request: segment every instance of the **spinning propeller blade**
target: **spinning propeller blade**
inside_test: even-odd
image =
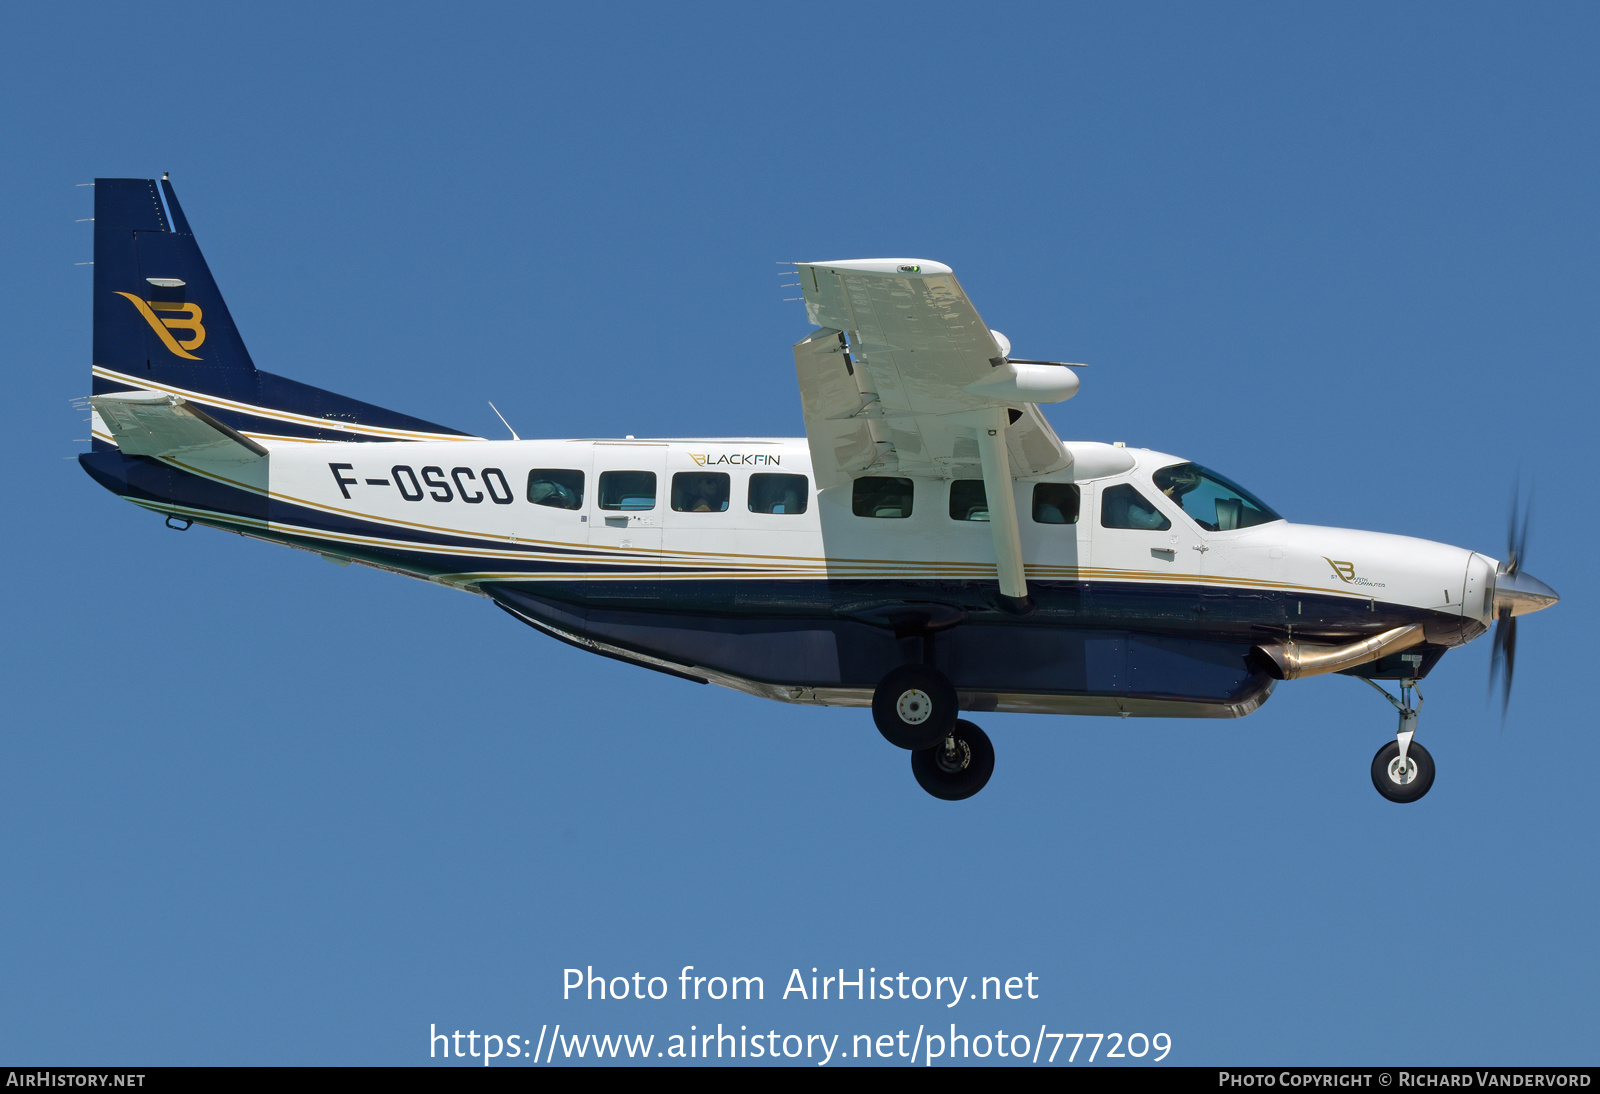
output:
[[[1492,695],[1497,679],[1500,684],[1502,704],[1502,725],[1507,715],[1514,671],[1517,623],[1509,607],[1500,609],[1495,627],[1490,668],[1489,685]]]
[[[1549,592],[1548,588],[1531,579],[1518,580],[1525,557],[1532,502],[1520,503],[1520,489],[1514,489],[1508,525],[1506,560],[1501,564],[1497,576],[1495,607],[1496,620],[1489,675],[1489,687],[1492,696],[1497,680],[1500,686],[1503,725],[1508,712],[1515,662],[1518,607],[1524,611],[1538,609],[1517,605],[1517,595],[1525,585],[1534,584]]]
[[[1526,543],[1531,513],[1532,498],[1524,505],[1519,505],[1520,489],[1514,489],[1508,524],[1507,553],[1507,561],[1503,564],[1502,572],[1513,575],[1519,571],[1525,554]]]

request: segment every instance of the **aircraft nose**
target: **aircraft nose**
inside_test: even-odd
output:
[[[1522,615],[1544,609],[1559,601],[1559,595],[1547,585],[1523,571],[1519,570],[1513,573],[1499,573],[1496,578],[1494,600],[1495,615],[1499,616],[1508,607],[1512,616]]]

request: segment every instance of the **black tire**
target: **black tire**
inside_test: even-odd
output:
[[[911,760],[913,774],[921,787],[931,795],[942,800],[956,801],[972,797],[985,787],[993,772],[995,756],[991,741],[977,725],[964,720],[957,720],[946,740],[932,747],[912,752]],[[948,746],[951,742],[955,746],[953,752]]]
[[[1391,741],[1378,750],[1371,764],[1371,774],[1375,789],[1389,801],[1400,803],[1414,802],[1424,796],[1432,786],[1435,776],[1435,766],[1431,756],[1423,746],[1413,741],[1407,749],[1408,766],[1415,769],[1414,777],[1403,784],[1391,776],[1391,765],[1398,766],[1399,748],[1397,741]]]
[[[931,666],[913,663],[901,666],[888,673],[875,690],[872,707],[874,721],[882,736],[895,746],[910,750],[927,748],[944,739],[958,718],[958,701],[954,687],[944,675]]]

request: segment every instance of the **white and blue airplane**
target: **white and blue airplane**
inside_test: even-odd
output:
[[[1338,671],[1370,682],[1400,710],[1399,732],[1372,760],[1373,784],[1390,801],[1414,802],[1432,786],[1434,761],[1417,741],[1417,683],[1445,653],[1496,627],[1494,664],[1509,695],[1517,616],[1556,603],[1556,593],[1520,569],[1522,532],[1514,525],[1507,559],[1403,536],[1292,524],[1231,479],[1179,457],[1112,444],[1060,441],[1038,406],[1075,395],[1080,379],[1067,364],[1013,358],[1006,338],[986,325],[947,266],[910,258],[796,264],[811,332],[794,346],[806,438],[487,440],[257,370],[242,342],[167,178],[96,180],[92,448],[79,460],[102,486],[182,527],[204,524],[480,594],[543,634],[623,662],[788,703],[866,707],[889,742],[910,751],[915,778],[933,796],[955,801],[979,792],[994,769],[991,741],[962,711],[1224,719],[1254,712],[1282,680]],[[1397,699],[1374,681],[1397,681]]]

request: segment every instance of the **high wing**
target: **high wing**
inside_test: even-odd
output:
[[[1035,404],[1070,398],[1077,390],[1077,377],[1063,365],[1008,361],[1009,343],[987,327],[946,265],[917,259],[877,259],[796,264],[809,319],[821,329],[794,346],[807,435],[819,486],[833,485],[865,472],[935,478],[979,477],[979,411],[1007,410],[1003,431],[1011,475],[1037,475],[1065,467],[1072,458]]]
[[[1010,609],[1025,612],[1029,604],[1012,479],[1066,468],[1073,460],[1035,404],[1069,399],[1078,389],[1077,375],[1060,363],[1009,360],[1010,343],[985,324],[946,265],[915,259],[871,259],[796,264],[809,319],[821,328],[794,346],[809,447],[818,488],[828,488],[864,474],[952,479],[983,478],[1001,594]]]

